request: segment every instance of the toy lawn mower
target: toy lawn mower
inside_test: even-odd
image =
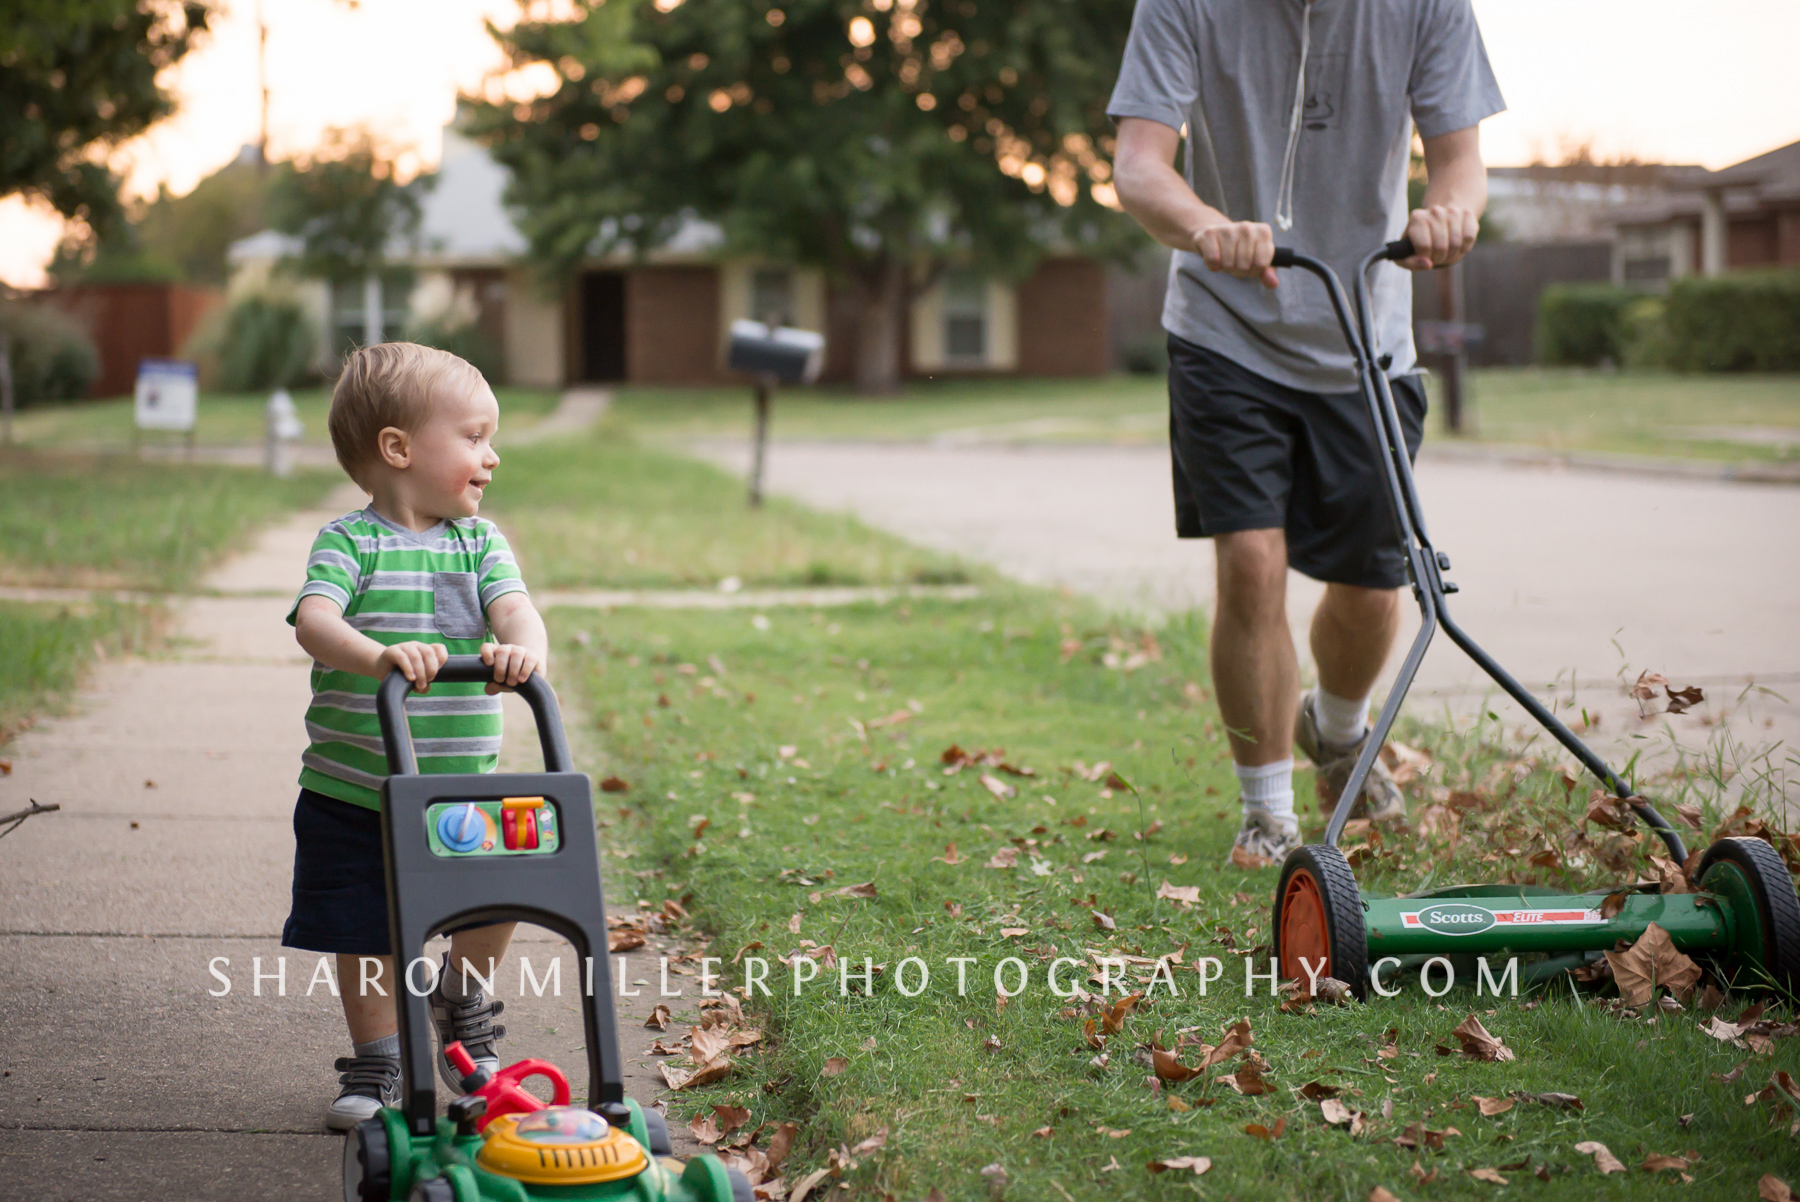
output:
[[[437,1118],[431,1029],[426,998],[409,987],[397,992],[403,1101],[360,1123],[347,1135],[342,1166],[345,1202],[524,1202],[536,1198],[654,1202],[752,1202],[750,1182],[709,1154],[680,1165],[658,1159],[670,1150],[664,1118],[625,1096],[617,1037],[595,823],[589,780],[573,769],[554,693],[539,674],[517,688],[533,709],[545,766],[543,774],[419,775],[405,710],[410,683],[396,671],[383,680],[376,700],[390,774],[382,787],[382,815],[391,943],[398,964],[415,964],[429,936],[464,925],[521,921],[545,927],[567,938],[592,975],[582,1005],[589,1078],[587,1107],[571,1107],[567,1080],[553,1066],[532,1059],[495,1073],[477,1070],[459,1043],[446,1049],[469,1092],[449,1103],[447,1119]],[[438,682],[491,681],[493,669],[475,656],[453,656],[439,669]],[[518,1084],[533,1074],[553,1082],[553,1104],[546,1106]]]
[[[1542,980],[1594,961],[1620,940],[1636,940],[1655,922],[1682,952],[1707,954],[1738,987],[1769,987],[1793,997],[1800,988],[1800,900],[1783,859],[1767,842],[1748,838],[1722,838],[1708,848],[1690,877],[1701,892],[1694,894],[1627,893],[1615,914],[1606,893],[1569,894],[1538,886],[1470,884],[1393,897],[1361,890],[1338,843],[1368,773],[1395,720],[1429,643],[1439,628],[1664,841],[1676,865],[1687,865],[1688,851],[1670,823],[1467,635],[1446,612],[1448,558],[1429,538],[1386,371],[1392,357],[1376,355],[1368,292],[1370,268],[1415,254],[1411,240],[1399,239],[1367,255],[1356,272],[1354,314],[1335,271],[1318,259],[1282,247],[1275,251],[1273,266],[1306,270],[1321,280],[1355,359],[1357,375],[1382,456],[1389,500],[1421,616],[1421,627],[1330,818],[1323,843],[1296,848],[1283,863],[1274,903],[1275,950],[1282,978],[1334,977],[1362,999],[1381,971],[1424,964],[1428,959],[1505,955],[1546,957],[1521,966],[1520,981]]]

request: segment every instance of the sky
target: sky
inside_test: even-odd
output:
[[[1472,0],[1509,110],[1482,124],[1484,157],[1496,166],[1557,159],[1576,144],[1591,143],[1596,156],[1725,166],[1800,138],[1792,48],[1800,43],[1800,4],[1789,0]],[[435,165],[458,92],[490,88],[505,65],[482,22],[510,25],[519,8],[510,0],[261,0],[269,30],[270,152],[278,158],[312,148],[328,126],[368,126],[390,145],[411,150],[422,167]],[[121,148],[117,161],[132,195],[154,195],[160,184],[181,195],[258,137],[257,0],[225,0],[208,42],[169,71],[164,82],[182,99],[179,113]],[[62,229],[57,217],[13,197],[0,202],[0,280],[22,287],[39,286]],[[559,0],[533,0],[539,11]]]

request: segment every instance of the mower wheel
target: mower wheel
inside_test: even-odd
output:
[[[755,1202],[754,1187],[745,1174],[736,1168],[727,1168],[732,1194],[732,1202]]]
[[[1284,861],[1276,893],[1273,921],[1275,954],[1281,978],[1309,982],[1312,968],[1319,978],[1330,977],[1345,982],[1359,1000],[1365,999],[1368,986],[1367,944],[1361,899],[1353,872],[1341,851],[1332,845],[1306,845],[1293,850]]]
[[[408,1202],[455,1202],[456,1194],[454,1184],[443,1176],[422,1181],[415,1185]]]
[[[665,1116],[660,1112],[650,1108],[643,1108],[642,1113],[648,1136],[649,1152],[653,1155],[659,1157],[672,1155],[672,1146]]]
[[[343,1152],[343,1185],[345,1202],[387,1202],[390,1192],[391,1156],[386,1126],[378,1116],[361,1121],[346,1134]]]
[[[1739,933],[1738,950],[1754,971],[1790,997],[1800,996],[1800,903],[1790,874],[1781,856],[1764,840],[1742,837],[1718,839],[1706,852],[1695,875],[1700,889],[1729,900],[1731,922]]]

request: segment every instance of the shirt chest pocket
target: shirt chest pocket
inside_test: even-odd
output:
[[[434,624],[439,633],[447,639],[480,639],[486,634],[486,625],[480,602],[477,576],[472,572],[434,572],[433,576]]]

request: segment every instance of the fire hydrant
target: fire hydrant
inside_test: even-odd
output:
[[[290,476],[294,468],[292,447],[304,434],[304,428],[290,394],[283,387],[272,394],[266,406],[266,438],[265,461],[268,472],[278,477]]]

